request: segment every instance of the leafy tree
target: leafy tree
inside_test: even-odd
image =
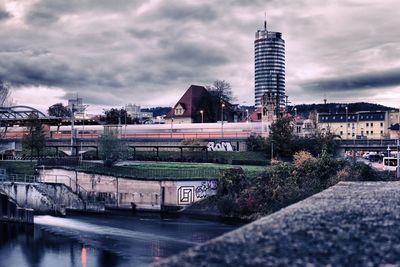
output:
[[[206,87],[210,94],[217,98],[220,102],[230,102],[235,100],[235,98],[233,95],[232,88],[230,84],[224,80],[215,80],[212,86],[206,86]]]
[[[31,151],[31,155],[32,157],[35,151],[37,156],[39,156],[44,149],[45,145],[46,137],[44,132],[43,129],[41,121],[35,116],[32,116],[29,121],[27,126],[28,126],[29,133],[23,136],[22,143],[23,148]]]
[[[270,129],[270,134],[268,138],[269,143],[272,143],[274,147],[274,153],[281,156],[291,156],[292,153],[291,144],[293,137],[293,131],[292,118],[288,117],[281,117],[272,123]]]
[[[268,150],[268,143],[266,138],[259,136],[253,136],[253,135],[248,138],[247,138],[246,142],[247,150],[250,151],[260,151],[264,152]]]
[[[69,117],[71,116],[71,112],[69,108],[65,106],[61,103],[56,103],[48,108],[48,112],[49,116],[59,117],[61,118],[65,117]]]
[[[125,141],[118,138],[118,134],[117,131],[107,131],[107,133],[102,135],[98,140],[100,156],[103,159],[106,166],[111,166],[117,161],[122,159],[126,159],[128,155],[128,147]]]
[[[13,104],[13,100],[11,99],[11,95],[10,86],[7,82],[0,80],[0,107],[10,106]]]
[[[139,122],[140,121],[136,118],[132,119],[130,115],[128,115],[125,109],[121,109],[113,108],[112,109],[104,111],[105,116],[101,119],[107,124],[120,124],[118,123],[125,124],[138,124]]]

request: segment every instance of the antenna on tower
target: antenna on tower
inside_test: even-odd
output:
[[[324,93],[324,103],[326,106],[327,102],[326,93]]]
[[[264,29],[267,30],[267,25],[266,12],[264,13],[265,17],[264,24]]]

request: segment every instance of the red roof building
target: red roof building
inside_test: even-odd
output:
[[[214,97],[209,93],[205,87],[196,85],[191,85],[177,103],[173,107],[170,112],[169,111],[165,118],[167,124],[173,119],[174,123],[188,123],[215,122],[221,119],[221,109],[222,103],[219,103],[219,100]],[[232,105],[228,103],[224,103],[224,120],[232,121],[233,116],[231,110]]]

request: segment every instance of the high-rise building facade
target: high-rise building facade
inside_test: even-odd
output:
[[[254,44],[255,46],[255,106],[261,106],[262,97],[265,93],[269,92],[279,96],[277,99],[277,105],[279,101],[279,106],[285,105],[285,42],[282,38],[282,33],[278,32],[272,32],[267,30],[267,24],[265,20],[264,25],[264,29],[256,31]]]

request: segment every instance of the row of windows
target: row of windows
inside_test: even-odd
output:
[[[255,53],[254,53],[256,57],[262,56],[265,55],[273,55],[283,57],[285,57],[285,55],[284,51],[275,50],[271,50],[269,51],[255,51]]]
[[[263,83],[257,82],[255,85],[255,91],[258,92],[260,90],[271,90],[269,89],[275,90],[278,85],[280,88],[284,88],[285,87],[285,83],[269,83],[268,81]]]
[[[274,84],[278,83],[281,84],[285,84],[285,80],[282,78],[278,80],[275,77],[266,75],[256,75],[256,79],[255,80],[256,84],[262,84],[269,83]],[[258,77],[259,76],[261,77]]]
[[[278,50],[274,50],[270,49],[272,50],[259,50],[255,51],[254,55],[257,57],[263,55],[277,55],[283,57],[285,57],[285,52],[283,51]]]
[[[257,59],[261,57],[274,56],[274,57],[285,58],[285,54],[277,51],[265,51],[263,52],[257,52],[254,54],[256,59]]]
[[[281,42],[277,41],[279,42],[264,41],[260,41],[255,43],[255,48],[259,48],[272,47],[276,48],[281,49],[285,47],[285,43],[283,42]]]
[[[265,61],[276,61],[285,62],[285,58],[283,57],[281,57],[269,55],[270,56],[256,57],[255,60],[256,65],[258,63],[256,62]]]
[[[267,80],[264,80],[258,79],[255,81],[255,85],[256,89],[265,88],[263,87],[268,88],[273,87],[277,85],[281,86],[285,86],[285,83],[283,82],[278,83]]]
[[[365,131],[365,134],[368,135],[372,135],[375,133],[372,131]],[[351,135],[350,134],[354,137],[355,135],[354,131],[353,133],[349,133],[348,131],[347,135]],[[343,135],[343,131],[340,131],[340,135],[342,136]],[[361,135],[364,135],[364,131],[361,131]],[[383,135],[383,130],[382,131],[381,129],[380,134]]]
[[[285,72],[283,68],[281,67],[273,69],[272,68],[268,69],[267,69],[263,71],[258,70],[256,74],[255,72],[255,76],[267,76],[272,77],[277,75],[284,76]],[[275,71],[275,73],[271,73],[271,71]]]
[[[384,115],[359,115],[359,119],[362,120],[366,120],[371,119],[369,120],[375,119],[373,120],[382,119],[382,120],[384,119]],[[342,115],[339,115],[335,116],[321,116],[320,119],[321,121],[336,120],[340,120],[347,119],[345,118],[347,117]],[[349,115],[347,118],[349,120],[355,120],[357,116],[355,115]]]
[[[255,73],[256,75],[259,74],[266,75],[270,75],[271,72],[271,71],[275,71],[276,72],[271,74],[271,75],[278,74],[283,75],[284,73],[284,66],[275,66],[275,68],[267,68],[257,69]]]
[[[259,58],[255,60],[255,65],[260,65],[260,63],[283,63],[283,64],[285,63],[285,59],[284,58],[280,59],[276,58],[268,58],[264,57],[266,58]]]
[[[271,74],[281,74],[281,75],[285,73],[285,65],[281,65],[275,64],[276,65],[263,66],[262,68],[258,68],[257,71],[258,72],[263,71],[269,73],[274,72],[276,72]]]
[[[352,126],[352,129],[355,129],[355,123],[348,123],[347,126],[348,127]],[[373,127],[374,125],[374,123],[370,122],[372,123],[366,123],[366,127]],[[380,124],[380,127],[383,127],[384,125],[384,124],[382,121]],[[343,125],[340,125],[340,127],[343,127]]]
[[[277,61],[281,61],[285,62],[285,57],[284,57],[277,55],[262,55],[264,56],[259,56],[255,58],[255,62],[264,61],[272,61],[276,60]]]
[[[260,67],[265,67],[263,68],[270,66],[274,67],[275,65],[284,66],[285,66],[285,62],[284,60],[268,59],[260,59],[255,61],[255,66]],[[262,63],[264,64],[259,64]]]
[[[270,69],[266,70],[257,70],[257,72],[255,72],[255,76],[268,77],[270,79],[271,79],[279,75],[280,76],[280,80],[285,80],[285,73],[283,69]],[[273,72],[271,74],[271,71],[275,71]]]

